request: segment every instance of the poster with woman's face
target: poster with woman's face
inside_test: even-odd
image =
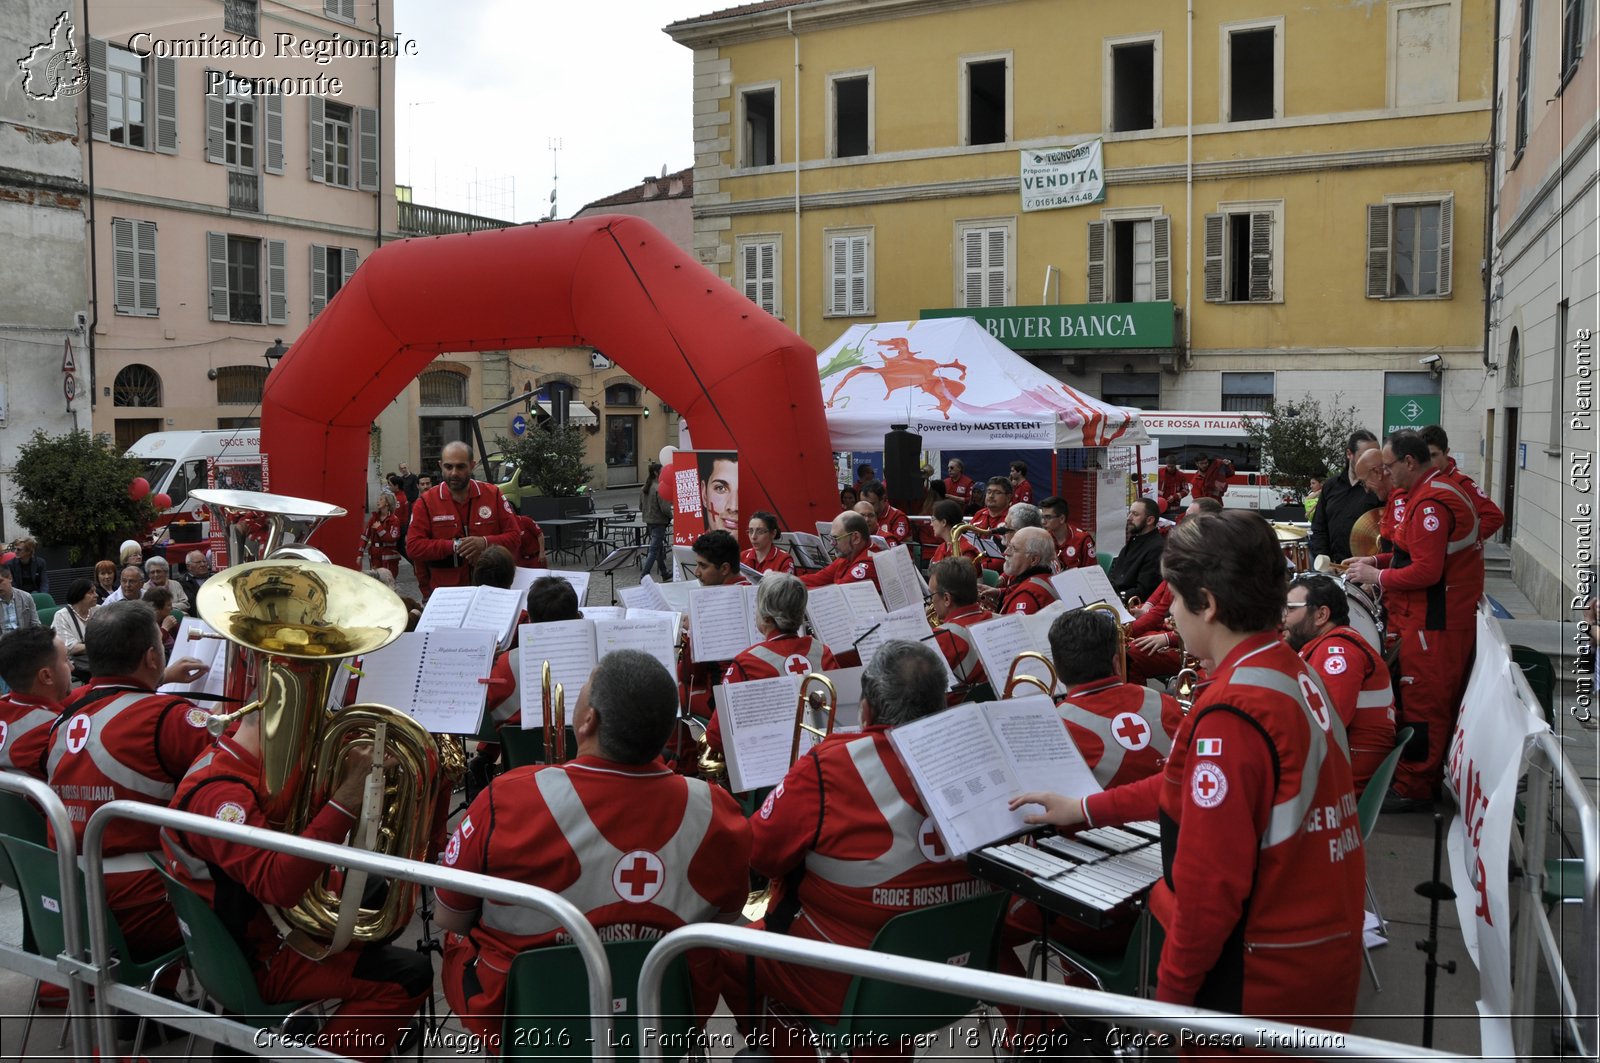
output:
[[[671,472],[675,496],[673,529],[675,545],[691,545],[698,536],[709,530],[726,530],[737,538],[742,532],[738,490],[738,456],[736,452],[718,451],[679,451],[674,454]]]

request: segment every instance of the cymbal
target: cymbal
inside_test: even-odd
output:
[[[1350,533],[1348,546],[1352,556],[1370,556],[1377,553],[1379,534],[1379,519],[1382,513],[1382,508],[1374,508],[1363,513],[1353,525]]]
[[[1273,523],[1271,526],[1279,543],[1296,542],[1308,538],[1310,529],[1286,523]]]

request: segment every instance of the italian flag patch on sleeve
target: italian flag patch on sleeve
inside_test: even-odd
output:
[[[1222,740],[1215,738],[1197,739],[1194,745],[1196,756],[1219,756],[1222,751]]]

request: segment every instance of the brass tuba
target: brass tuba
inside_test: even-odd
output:
[[[1012,698],[1017,687],[1027,685],[1035,686],[1045,695],[1052,695],[1058,680],[1053,664],[1041,653],[1031,650],[1027,650],[1020,653],[1012,660],[1004,686],[1001,698],[1006,699]],[[1041,662],[1047,671],[1048,682],[1032,674],[1018,671],[1023,661],[1032,659]]]
[[[365,575],[332,564],[282,558],[236,565],[211,577],[201,588],[196,606],[208,624],[255,659],[257,680],[254,702],[224,716],[213,716],[207,725],[215,736],[247,714],[260,713],[261,767],[257,790],[272,828],[298,835],[325,805],[348,745],[383,733],[385,749],[399,764],[384,772],[382,809],[364,809],[363,817],[380,816],[375,850],[390,855],[426,861],[439,786],[441,751],[435,739],[404,713],[380,704],[355,705],[331,713],[327,700],[332,680],[342,660],[383,648],[406,630],[407,610],[397,595]],[[354,942],[383,941],[404,928],[411,918],[416,888],[400,882],[391,883],[382,907],[353,911],[365,876],[354,872],[345,878],[346,899],[329,887],[326,871],[294,907],[267,909],[293,949],[317,960]]]

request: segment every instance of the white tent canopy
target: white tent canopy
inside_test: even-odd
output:
[[[1137,410],[1107,404],[1071,388],[1009,349],[969,317],[854,325],[817,357],[829,433],[835,450],[880,451],[891,425],[906,424],[927,449],[1058,449],[1149,444]]]

